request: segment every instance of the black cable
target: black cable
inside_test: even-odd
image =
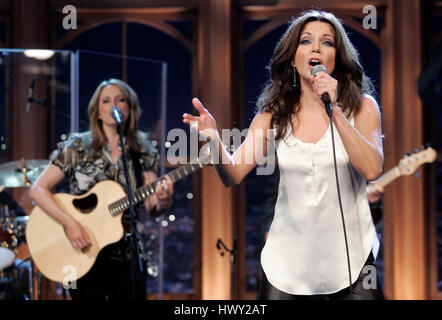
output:
[[[349,287],[351,299],[353,300],[352,283],[350,260],[349,253],[347,236],[345,222],[342,205],[341,195],[337,168],[336,157],[335,145],[333,125],[332,117],[331,112],[329,113],[327,112],[329,116],[330,120],[330,124],[332,141],[333,154],[335,174],[336,180],[337,190],[340,209],[341,216],[343,227],[344,237],[346,249],[347,258],[347,262],[349,277]]]
[[[219,255],[224,256],[224,252],[222,251],[223,249],[228,252],[230,253],[231,276],[231,300],[235,300],[235,285],[234,287],[235,281],[235,277],[234,273],[235,269],[234,267],[235,261],[235,253],[237,246],[237,240],[238,240],[235,236],[232,249],[229,249],[225,244],[219,237],[216,244],[217,249],[221,251]]]
[[[28,261],[32,258],[30,257],[29,257],[25,259],[20,262],[15,268],[19,268],[23,263]]]

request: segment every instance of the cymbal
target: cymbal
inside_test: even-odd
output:
[[[10,162],[0,165],[0,185],[4,185],[6,188],[25,187],[30,187],[35,181],[40,174],[46,167],[49,163],[49,160],[43,159],[39,160],[23,160]]]

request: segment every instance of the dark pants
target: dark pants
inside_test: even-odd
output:
[[[75,283],[71,284],[69,291],[70,296],[74,300],[102,300],[106,299],[119,300],[146,300],[146,287],[147,275],[144,262],[143,264],[143,272],[136,271],[135,276],[135,296],[133,298],[131,270],[132,267],[131,260],[124,257],[115,257],[113,254],[116,245],[110,245],[102,250],[98,256],[95,263],[89,272]]]
[[[353,285],[342,290],[332,294],[316,295],[295,295],[284,292],[271,285],[262,271],[259,295],[259,299],[262,300],[353,300],[384,300],[383,292],[382,291],[379,280],[376,274],[377,281],[374,290],[369,284],[367,289],[364,288],[364,278],[368,276],[368,274],[361,271],[359,277]],[[375,267],[373,255],[371,253],[364,266],[371,266]]]

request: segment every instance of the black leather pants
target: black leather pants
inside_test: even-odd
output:
[[[375,286],[369,284],[365,279],[365,289],[364,286],[364,280],[368,275],[368,273],[364,273],[365,266],[375,267],[373,255],[370,252],[370,255],[366,262],[364,267],[356,281],[353,285],[335,293],[322,295],[295,295],[284,292],[276,288],[270,284],[265,275],[262,271],[259,294],[259,300],[384,300],[384,297],[377,274],[376,277],[377,281]]]

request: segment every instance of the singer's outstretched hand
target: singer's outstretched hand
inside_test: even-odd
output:
[[[331,102],[334,103],[337,101],[337,88],[338,84],[337,80],[332,77],[326,73],[321,71],[315,76],[311,75],[309,80],[313,87],[314,91],[318,96],[320,101],[322,102],[321,98],[323,93],[328,93],[330,97]]]
[[[184,113],[183,116],[183,122],[190,125],[191,129],[198,130],[198,133],[210,141],[213,138],[218,136],[217,128],[216,126],[216,122],[214,118],[202,104],[198,98],[193,98],[192,103],[194,107],[198,112],[199,116],[195,116],[190,114]]]

